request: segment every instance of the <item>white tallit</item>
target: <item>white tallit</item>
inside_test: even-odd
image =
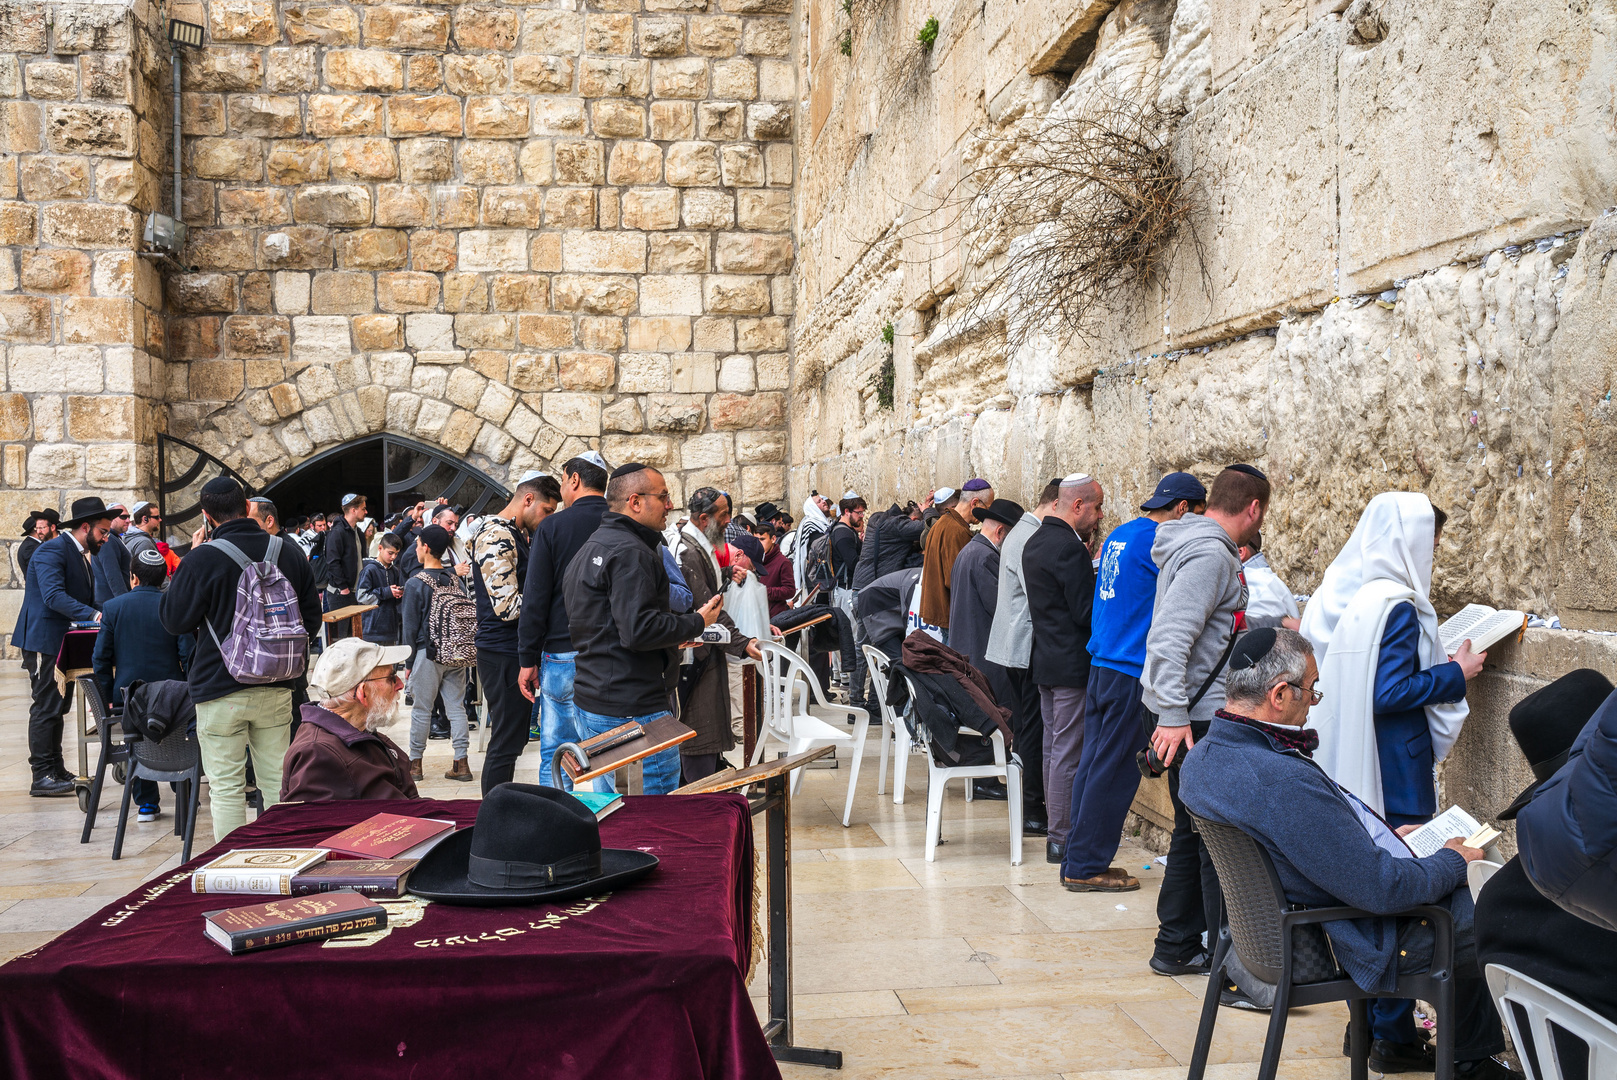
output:
[[[1358,795],[1379,814],[1385,811],[1374,723],[1375,684],[1381,641],[1389,614],[1398,603],[1413,603],[1418,617],[1424,668],[1447,662],[1438,634],[1438,620],[1430,599],[1435,521],[1430,501],[1422,494],[1393,492],[1374,497],[1306,607],[1300,632],[1314,644],[1324,698],[1310,712],[1310,726],[1319,731],[1320,745],[1313,758],[1339,785]],[[1469,712],[1466,702],[1426,706],[1436,760],[1443,761],[1452,747]]]

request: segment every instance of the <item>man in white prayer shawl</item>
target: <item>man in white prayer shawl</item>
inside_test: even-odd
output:
[[[1473,652],[1467,640],[1452,658],[1444,653],[1438,634],[1438,618],[1429,598],[1434,554],[1445,517],[1423,494],[1391,492],[1374,497],[1305,609],[1300,630],[1315,646],[1324,698],[1310,710],[1310,726],[1319,731],[1320,745],[1313,758],[1334,781],[1355,794],[1394,828],[1429,821],[1437,810],[1433,765],[1447,756],[1468,714],[1465,683],[1480,671],[1487,654]],[[1415,1034],[1412,1001],[1375,999],[1371,1009],[1372,1035],[1408,1069],[1432,1069],[1432,1057]]]

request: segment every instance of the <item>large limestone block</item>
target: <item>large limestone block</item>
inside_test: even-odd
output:
[[[1292,41],[1255,70],[1203,104],[1185,119],[1176,154],[1183,165],[1194,164],[1204,177],[1200,205],[1190,224],[1201,250],[1187,233],[1177,245],[1169,287],[1172,342],[1177,345],[1217,340],[1273,321],[1285,309],[1318,307],[1336,295],[1336,60],[1345,31],[1339,22],[1327,21]]]
[[[988,48],[984,73],[984,99],[992,103],[999,94],[1025,73],[1039,74],[1062,67],[1081,40],[1094,33],[1104,18],[1115,6],[1117,0],[1006,0],[983,7],[983,36]]]
[[[1597,215],[1617,199],[1617,130],[1611,121],[1611,97],[1617,62],[1611,43],[1617,31],[1617,12],[1608,4],[1492,4],[1482,0],[1447,0],[1434,4],[1390,0],[1382,6],[1388,35],[1373,46],[1344,48],[1340,70],[1341,102],[1342,293],[1380,289],[1387,282],[1451,260],[1475,258],[1496,246],[1543,236]]]
[[[1224,0],[1218,4],[1217,16],[1208,20],[1212,70],[1213,90],[1220,90],[1248,69],[1269,57],[1277,47],[1304,29],[1311,15],[1322,6],[1318,0]]]

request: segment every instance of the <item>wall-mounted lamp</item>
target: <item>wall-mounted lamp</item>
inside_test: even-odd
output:
[[[170,18],[168,22],[168,39],[174,47],[171,55],[173,79],[173,216],[154,212],[148,216],[145,231],[145,241],[150,249],[177,257],[185,247],[186,231],[181,212],[182,194],[181,70],[178,46],[197,48],[204,44],[205,31],[203,26]]]

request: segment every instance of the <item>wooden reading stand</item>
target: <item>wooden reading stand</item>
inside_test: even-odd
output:
[[[791,932],[791,902],[789,848],[789,805],[792,772],[833,751],[829,745],[737,770],[725,770],[675,790],[672,794],[702,794],[739,790],[754,784],[763,784],[763,793],[748,797],[752,814],[765,813],[766,867],[768,878],[769,1018],[763,1029],[776,1060],[835,1069],[843,1067],[841,1051],[800,1047],[792,1043]]]
[[[606,732],[580,742],[564,742],[557,747],[553,757],[552,770],[553,786],[563,789],[562,772],[576,785],[631,765],[637,765],[642,759],[694,738],[697,733],[670,714],[645,724],[643,735],[598,754],[591,755],[592,744],[598,746],[612,739],[613,732]],[[641,768],[633,768],[629,776],[629,794],[642,794],[643,776]]]
[[[327,612],[322,615],[322,622],[329,625],[337,623],[345,619],[351,619],[351,632],[353,637],[362,637],[363,632],[362,623],[362,616],[366,613],[375,609],[380,605],[374,604],[364,605],[354,604]]]

